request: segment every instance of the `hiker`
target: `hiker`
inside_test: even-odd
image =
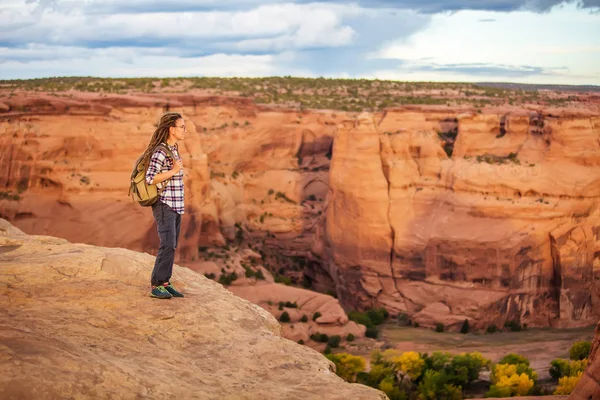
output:
[[[158,185],[162,189],[156,202],[152,206],[152,211],[157,227],[160,244],[151,277],[151,297],[162,299],[169,299],[173,297],[185,297],[174,288],[170,281],[173,267],[175,251],[180,233],[181,217],[184,212],[184,198],[183,165],[178,149],[177,143],[185,138],[187,132],[185,124],[181,114],[173,112],[167,112],[162,116],[146,150],[143,155],[143,159],[149,159],[145,177],[146,183]],[[165,146],[170,152],[166,151]]]

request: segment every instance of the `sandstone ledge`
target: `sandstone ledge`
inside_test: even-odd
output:
[[[362,385],[348,384],[334,374],[333,365],[319,353],[280,337],[280,325],[268,312],[234,295],[217,284],[190,270],[176,267],[173,280],[187,295],[185,299],[157,300],[148,297],[148,279],[155,257],[123,249],[96,247],[44,236],[28,236],[0,218],[0,312],[4,317],[0,322],[0,399],[106,398],[117,399],[170,397],[208,399],[386,399],[383,393]]]

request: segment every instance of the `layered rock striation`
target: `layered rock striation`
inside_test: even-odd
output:
[[[398,313],[407,313],[422,325],[431,326],[439,322],[456,329],[468,318],[482,328],[515,320],[530,326],[570,326],[594,323],[598,315],[598,280],[600,276],[600,214],[598,208],[600,183],[600,117],[571,115],[551,116],[543,113],[523,112],[504,115],[467,113],[456,115],[446,113],[391,110],[381,118],[367,113],[342,124],[334,140],[326,221],[312,254],[320,261],[337,288],[342,304],[349,308],[383,306]]]

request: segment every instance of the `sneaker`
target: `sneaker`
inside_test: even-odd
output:
[[[169,294],[173,296],[171,297],[184,297],[184,295],[175,289],[171,283],[169,282],[167,283],[165,283],[163,287],[164,287]]]
[[[164,286],[153,286],[151,292],[150,296],[155,298],[164,299],[169,299],[173,297],[167,290]]]

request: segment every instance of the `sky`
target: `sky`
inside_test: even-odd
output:
[[[479,82],[485,81],[551,84],[577,84],[600,85],[600,0],[563,1],[559,0],[362,0],[354,1],[242,0],[0,0],[0,79],[21,79],[60,76],[137,77],[175,77],[198,76],[244,77],[285,76],[384,79],[407,81]]]

